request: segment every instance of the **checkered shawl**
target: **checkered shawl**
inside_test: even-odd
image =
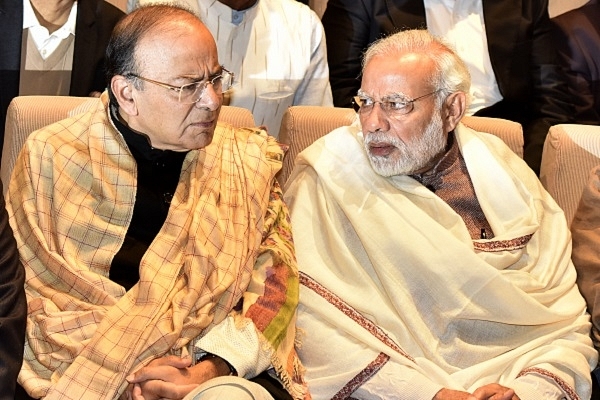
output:
[[[166,221],[140,263],[140,282],[127,292],[108,278],[111,261],[121,246],[132,216],[136,193],[136,164],[122,137],[109,121],[106,97],[98,109],[57,123],[32,134],[25,144],[15,166],[8,194],[8,207],[21,258],[27,273],[28,318],[25,354],[19,381],[33,397],[102,399],[118,398],[128,385],[124,377],[157,357],[179,352],[232,312],[240,323],[254,323],[280,377],[295,398],[303,398],[305,391],[294,347],[295,335],[294,324],[298,293],[298,279],[286,208],[281,200],[280,190],[273,178],[281,164],[282,152],[278,144],[262,131],[218,125],[212,144],[199,151],[191,151],[184,161],[179,185],[173,198]]]

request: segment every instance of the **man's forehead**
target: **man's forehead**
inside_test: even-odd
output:
[[[204,37],[209,35],[212,40],[212,34],[200,20],[188,16],[180,20],[171,18],[151,28],[141,36],[140,41],[145,40],[149,42],[161,43],[166,39],[171,40],[175,40],[180,37],[193,36]]]
[[[166,24],[156,27],[139,38],[135,51],[146,56],[152,54],[154,58],[163,55],[173,55],[181,53],[188,57],[198,59],[205,59],[212,65],[211,59],[218,65],[217,47],[211,34],[201,22],[188,17],[188,21],[194,21],[189,24],[178,23],[176,20],[174,24]]]
[[[377,76],[373,79],[363,79],[358,95],[369,97],[381,100],[404,100],[409,99],[424,91],[429,90],[429,84],[424,81],[413,79],[405,79],[402,76],[390,75],[384,76]]]
[[[369,60],[365,67],[365,73],[373,73],[377,74],[381,71],[386,72],[391,72],[395,71],[399,74],[427,75],[434,66],[433,60],[427,54],[412,52],[405,52],[401,53],[394,53],[378,55]]]
[[[429,89],[433,65],[421,56],[416,56],[412,53],[406,57],[400,57],[393,55],[384,55],[375,57],[368,62],[364,71],[361,88],[367,91],[377,90],[380,96],[399,93],[409,97],[412,92],[418,92]]]

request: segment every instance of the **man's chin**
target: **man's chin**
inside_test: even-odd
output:
[[[370,164],[374,171],[379,175],[385,177],[390,177],[400,175],[405,175],[409,174],[405,171],[405,168],[401,168],[388,160],[387,159],[383,160],[379,157],[369,157]]]
[[[202,131],[194,135],[194,137],[189,143],[189,150],[198,150],[203,148],[209,145],[212,141],[214,132],[212,131],[208,132]]]

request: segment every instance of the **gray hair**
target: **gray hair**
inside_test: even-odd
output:
[[[471,81],[470,74],[464,62],[456,53],[451,46],[439,38],[422,29],[415,29],[402,31],[378,40],[371,45],[364,54],[362,66],[363,71],[370,60],[377,56],[398,54],[410,52],[426,55],[435,63],[434,75],[428,78],[432,86],[440,91],[437,96],[438,104],[450,94],[459,91],[464,92],[469,100],[469,92]]]

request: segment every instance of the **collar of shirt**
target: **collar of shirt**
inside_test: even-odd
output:
[[[253,18],[258,8],[258,4],[260,0],[255,3],[252,7],[242,10],[238,11],[233,9],[217,0],[212,3],[208,8],[215,8],[220,19],[224,19],[234,25],[239,26],[243,22],[245,17],[248,16],[248,18]]]
[[[67,20],[65,24],[51,35],[48,30],[40,24],[35,14],[32,6],[29,0],[23,0],[23,30],[28,29],[37,48],[41,55],[45,59],[57,48],[61,41],[65,39],[70,35],[75,35],[75,31],[77,12],[77,1],[74,2]]]

